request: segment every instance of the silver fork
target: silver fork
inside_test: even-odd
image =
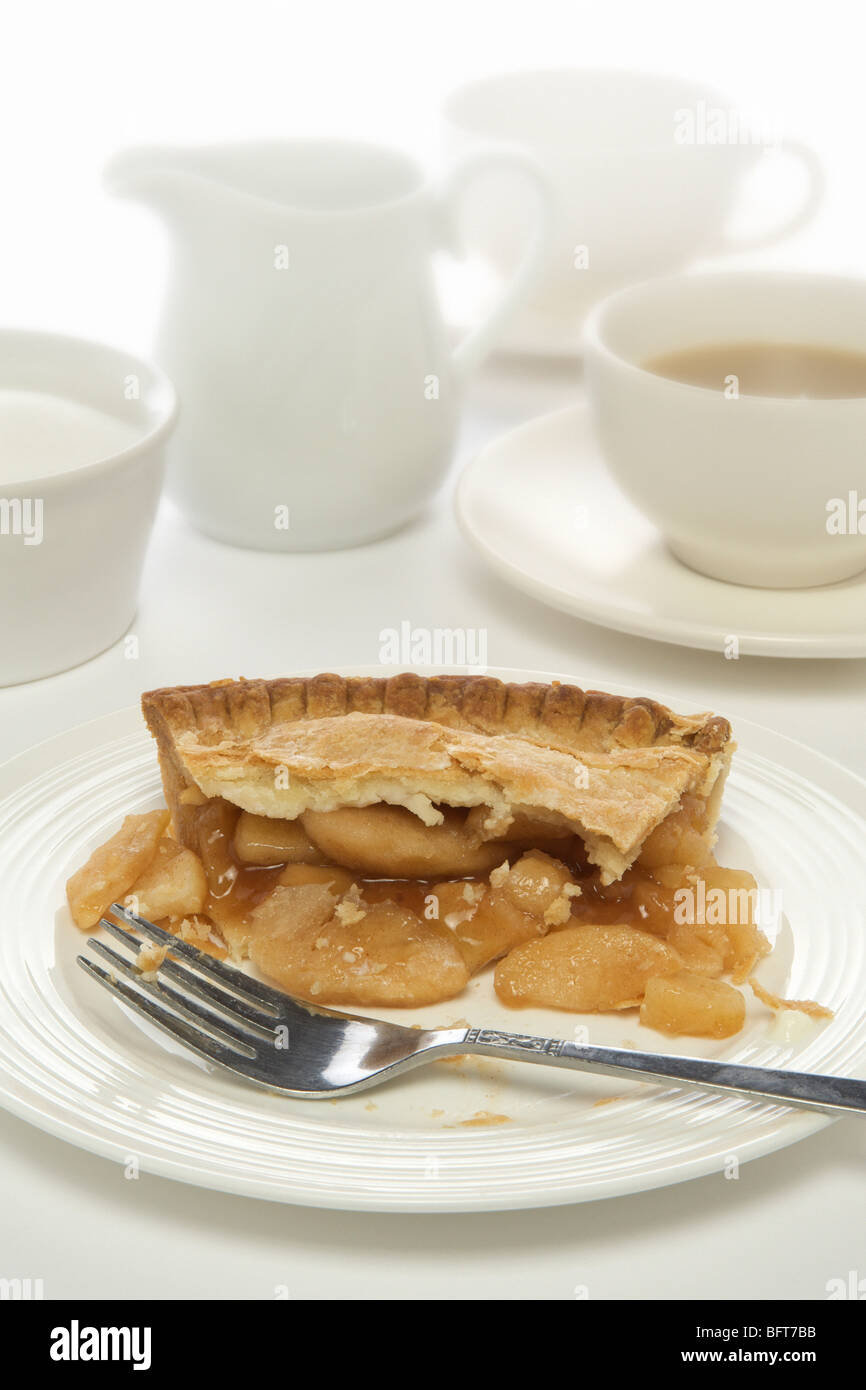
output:
[[[110,910],[139,936],[104,917],[99,925],[131,954],[125,957],[97,938],[88,939],[89,948],[107,963],[108,970],[80,954],[78,964],[117,998],[201,1056],[258,1085],[303,1099],[328,1099],[375,1086],[404,1071],[444,1057],[472,1053],[570,1068],[621,1078],[696,1086],[706,1090],[824,1111],[866,1111],[866,1080],[761,1068],[734,1063],[597,1046],[481,1028],[419,1030],[322,1008],[279,992],[226,965],[115,903]],[[144,938],[181,959],[165,959],[149,979],[135,962]]]

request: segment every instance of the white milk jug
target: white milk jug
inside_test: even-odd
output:
[[[388,149],[340,141],[302,140],[180,149],[138,149],[117,155],[106,172],[110,189],[152,205],[167,222],[174,255],[156,354],[178,388],[182,410],[169,455],[168,490],[197,528],[222,541],[267,550],[316,550],[361,544],[394,530],[417,514],[441,483],[450,462],[458,419],[461,380],[489,351],[504,320],[530,290],[548,247],[550,203],[545,184],[528,158],[507,151],[477,154],[456,170],[444,192],[433,191],[411,159]],[[536,226],[523,261],[488,319],[451,351],[433,284],[433,253],[452,244],[452,215],[469,180],[498,172],[530,181]]]

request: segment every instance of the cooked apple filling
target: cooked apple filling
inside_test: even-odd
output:
[[[649,837],[636,864],[611,885],[587,859],[580,837],[545,820],[522,816],[487,839],[485,809],[442,808],[441,823],[428,827],[406,808],[380,805],[307,812],[292,822],[251,814],[217,797],[192,808],[197,851],[178,844],[162,811],[127,818],[122,828],[68,883],[74,921],[89,931],[115,900],[123,899],[143,916],[211,951],[251,962],[289,994],[331,1006],[409,1007],[436,1003],[458,996],[473,975],[497,962],[493,981],[498,998],[511,1008],[532,1006],[587,1013],[639,1008],[642,1023],[670,1034],[727,1037],[742,1028],[746,1006],[738,988],[770,946],[754,922],[755,878],[717,866],[702,834],[700,801],[685,798],[682,807]],[[717,908],[712,921],[684,921],[680,904],[700,892],[700,900],[737,904],[737,914]]]

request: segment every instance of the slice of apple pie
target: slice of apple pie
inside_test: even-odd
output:
[[[503,1003],[587,1012],[640,1008],[643,1022],[668,1032],[725,1037],[742,1027],[745,1001],[738,988],[769,947],[755,923],[756,882],[749,873],[718,867],[712,853],[723,788],[734,745],[728,722],[715,715],[680,716],[650,699],[628,699],[558,683],[512,685],[481,676],[354,678],[325,674],[310,679],[242,680],[153,691],[141,700],[144,716],[157,744],[168,811],[132,818],[67,886],[74,919],[87,930],[122,893],[145,915],[209,950],[251,962],[290,994],[332,1006],[422,1006],[455,997],[475,974],[496,962],[495,990]],[[715,913],[689,911],[689,903],[715,901]]]

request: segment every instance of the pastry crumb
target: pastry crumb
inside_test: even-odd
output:
[[[344,925],[353,925],[360,921],[366,916],[366,912],[347,897],[337,903],[334,913],[335,917]]]
[[[140,947],[136,959],[136,966],[141,971],[143,978],[151,981],[156,979],[157,973],[168,953],[168,947],[151,944],[145,944]]]
[[[512,1117],[506,1115],[482,1110],[477,1112],[473,1117],[459,1122],[462,1127],[475,1127],[494,1126],[510,1122]]]
[[[553,900],[545,910],[543,914],[543,920],[547,925],[554,926],[563,925],[570,919],[571,911],[569,896],[563,893]]]
[[[510,872],[510,866],[507,860],[500,865],[492,870],[489,875],[489,882],[492,887],[497,888],[502,886],[506,881]]]

